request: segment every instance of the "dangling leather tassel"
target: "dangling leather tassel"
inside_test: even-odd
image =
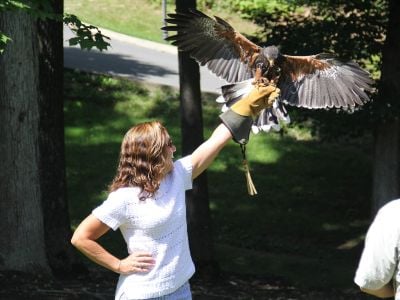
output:
[[[252,196],[257,194],[257,192],[254,184],[252,180],[248,163],[246,157],[246,145],[244,144],[240,144],[240,145],[242,152],[243,160],[242,162],[245,174],[247,185],[248,194]]]

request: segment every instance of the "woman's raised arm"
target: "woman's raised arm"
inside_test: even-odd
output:
[[[192,173],[192,179],[194,179],[202,173],[213,161],[220,151],[232,137],[231,133],[228,129],[224,124],[220,124],[214,131],[209,139],[204,142],[192,153],[192,164],[193,168]]]

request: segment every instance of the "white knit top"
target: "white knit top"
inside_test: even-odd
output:
[[[144,251],[152,253],[156,265],[147,273],[136,273],[128,275],[120,275],[117,287],[115,299],[119,299],[123,294],[129,299],[144,299],[158,297],[172,293],[185,283],[196,271],[190,254],[187,231],[185,196],[185,191],[192,188],[192,172],[191,155],[175,161],[173,170],[161,183],[159,188],[154,197],[143,200],[139,200],[138,196],[140,189],[136,187],[128,188],[121,188],[109,194],[108,199],[101,205],[93,210],[92,214],[115,231],[119,228],[127,244],[128,254],[137,251]]]
[[[367,233],[364,247],[354,280],[356,284],[362,288],[373,290],[380,289],[388,283],[392,281],[394,291],[396,300],[400,300],[400,217],[400,198],[386,203],[378,212],[373,222],[370,226]]]

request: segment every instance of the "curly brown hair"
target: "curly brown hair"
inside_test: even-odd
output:
[[[139,124],[131,128],[125,135],[121,145],[121,149],[119,163],[115,177],[109,187],[110,192],[114,191],[122,187],[140,187],[145,192],[146,196],[153,196],[158,189],[164,176],[172,170],[173,166],[171,151],[168,146],[172,145],[170,137],[167,131],[158,120]]]

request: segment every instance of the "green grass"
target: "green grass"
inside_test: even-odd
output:
[[[161,5],[161,1],[131,0],[90,0],[86,1],[74,0],[65,0],[65,12],[74,14],[81,18],[84,22],[121,33],[128,35],[153,41],[165,43],[162,37],[162,32],[160,29],[163,25],[163,15]],[[252,34],[260,28],[250,21],[241,19],[237,14],[229,14],[223,11],[205,11],[211,16],[215,13],[232,23],[232,25],[243,33]],[[175,11],[175,5],[170,3],[167,6],[167,12],[171,13]]]
[[[248,157],[254,181],[259,194],[253,198],[247,195],[244,176],[241,167],[241,155],[239,147],[233,141],[227,145],[208,171],[209,189],[212,213],[213,236],[217,247],[217,258],[224,270],[244,274],[282,278],[296,285],[325,288],[348,288],[353,286],[352,279],[362,247],[363,237],[367,227],[370,208],[371,162],[369,154],[371,146],[367,138],[363,143],[352,144],[348,142],[318,142],[305,133],[305,129],[299,134],[289,126],[287,134],[252,135],[248,148]],[[153,119],[159,119],[165,124],[177,146],[177,157],[180,152],[179,104],[177,91],[170,88],[147,85],[103,75],[95,75],[65,71],[65,121],[68,191],[71,219],[74,226],[105,199],[107,186],[113,178],[118,158],[120,143],[124,133],[134,124]],[[206,137],[218,123],[219,106],[214,102],[214,96],[205,94],[202,99]],[[117,233],[105,236],[104,241],[114,252],[124,253],[121,237]],[[308,137],[302,140],[295,139],[294,136]]]

